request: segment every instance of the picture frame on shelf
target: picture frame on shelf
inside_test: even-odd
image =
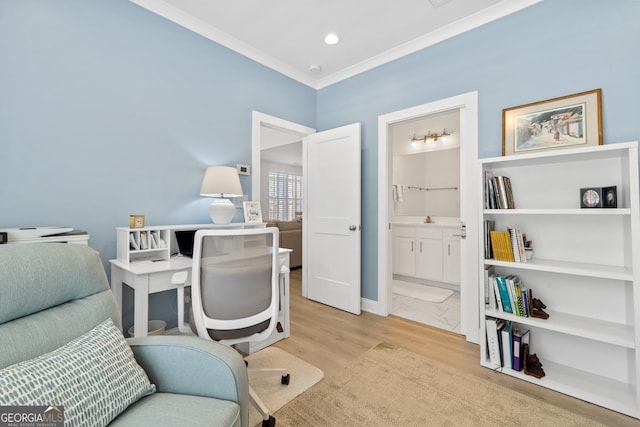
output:
[[[503,132],[502,155],[504,156],[534,152],[568,148],[602,145],[603,141],[602,126],[601,89],[588,91],[551,99],[503,109]]]
[[[262,219],[261,208],[259,201],[244,201],[243,203],[245,223],[262,223]]]
[[[144,228],[145,224],[145,216],[143,215],[130,215],[130,225],[129,223],[130,228]]]

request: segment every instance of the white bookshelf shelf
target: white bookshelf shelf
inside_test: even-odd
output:
[[[492,293],[481,299],[481,365],[504,373],[640,419],[640,326],[640,223],[638,159],[638,142],[629,142],[584,148],[552,150],[531,154],[481,159],[480,196],[480,223],[491,222],[496,231],[507,231],[509,227],[518,228],[533,243],[534,257],[523,263],[481,259],[479,277],[517,275],[534,296],[544,301],[549,318],[522,317],[501,311],[495,304],[485,304],[491,297]],[[530,353],[537,354],[546,375],[541,379],[490,362],[485,318],[501,319],[521,330],[529,330]],[[509,177],[516,209],[485,209],[484,174]],[[580,188],[617,186],[617,208],[580,209]],[[479,241],[487,241],[481,228]],[[493,289],[488,282],[482,292]]]

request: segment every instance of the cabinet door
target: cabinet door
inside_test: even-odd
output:
[[[414,237],[410,237],[401,235],[399,237],[397,234],[394,238],[393,265],[393,273],[408,276],[415,276],[415,242]]]
[[[449,283],[460,284],[460,237],[455,235],[455,234],[460,232],[457,230],[446,230],[444,233],[444,243],[443,248],[444,252],[443,275],[444,275],[443,280]]]
[[[443,277],[443,259],[442,238],[426,237],[418,237],[416,240],[417,251],[416,262],[416,276],[426,279],[441,281]]]

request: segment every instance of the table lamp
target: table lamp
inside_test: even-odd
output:
[[[214,224],[227,224],[231,222],[236,210],[235,206],[227,197],[241,197],[243,193],[237,169],[233,167],[221,166],[211,166],[206,169],[201,188],[200,195],[214,198],[213,202],[209,205],[209,214]]]

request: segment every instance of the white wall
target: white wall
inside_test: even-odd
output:
[[[399,186],[411,186],[429,188],[452,187],[460,187],[459,148],[455,148],[409,155],[393,156],[393,184]],[[394,215],[445,217],[460,217],[459,190],[434,190],[426,191],[408,190],[403,195],[403,202],[394,202]]]

